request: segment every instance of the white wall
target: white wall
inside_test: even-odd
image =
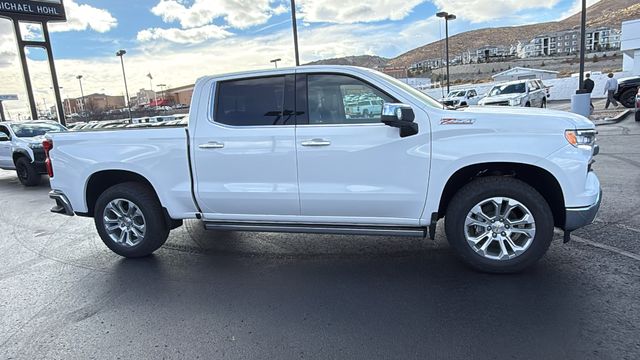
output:
[[[622,22],[621,50],[624,52],[623,67],[624,71],[634,75],[640,75],[640,19]]]

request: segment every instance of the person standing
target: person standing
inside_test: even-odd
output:
[[[610,104],[612,104],[616,109],[618,106],[618,104],[613,95],[617,92],[618,88],[618,83],[616,79],[614,78],[614,74],[609,72],[608,76],[609,78],[606,83],[604,91],[607,96],[607,101],[604,109],[608,109]]]
[[[594,80],[590,79],[590,73],[586,73],[585,76],[586,78],[583,83],[583,90],[590,94],[590,100],[591,112],[593,113],[594,108],[593,104],[591,100],[591,95],[595,86]]]

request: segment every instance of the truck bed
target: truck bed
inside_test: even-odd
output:
[[[170,216],[177,218],[189,218],[195,216],[196,208],[192,198],[187,133],[187,129],[181,127],[160,128],[136,128],[125,131],[120,129],[95,131],[60,133],[51,134],[50,137],[53,141],[53,148],[50,154],[52,160],[54,176],[50,179],[52,189],[61,190],[67,195],[76,212],[82,214],[90,211],[83,197],[88,184],[117,171],[140,174],[146,178],[157,192],[162,204],[170,204]]]

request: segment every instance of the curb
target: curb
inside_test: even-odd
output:
[[[620,122],[626,118],[632,111],[632,109],[626,109],[626,110],[622,112],[615,117],[611,119],[606,120],[602,120],[598,122],[594,122],[596,126],[600,126],[607,125],[616,124]]]

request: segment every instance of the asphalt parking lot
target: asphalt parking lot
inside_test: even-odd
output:
[[[136,358],[318,359],[431,359],[444,358],[503,359],[640,359],[640,125],[629,116],[622,123],[598,127],[601,152],[595,165],[605,193],[600,214],[593,225],[576,232],[570,244],[562,244],[559,234],[544,259],[536,267],[517,275],[498,276],[472,272],[455,259],[440,227],[435,241],[412,238],[398,238],[205,232],[196,220],[172,232],[166,245],[150,258],[128,261],[110,252],[97,236],[91,219],[49,214],[48,183],[25,190],[12,172],[0,171],[0,359]]]

